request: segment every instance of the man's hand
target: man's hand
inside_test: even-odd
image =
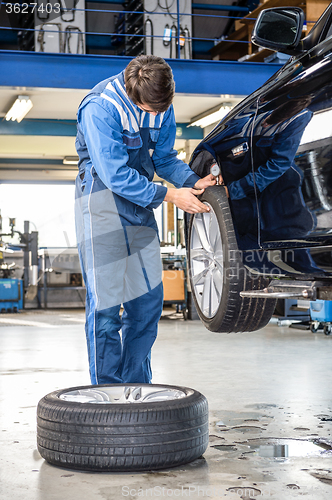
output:
[[[207,176],[198,180],[194,186],[195,189],[204,189],[208,187],[212,186],[216,184],[216,177],[211,174],[208,174]]]
[[[199,179],[194,186],[194,188],[199,189],[204,189],[210,186],[216,185],[217,181],[217,177],[212,174],[208,174],[207,176],[201,179]],[[218,183],[219,185],[223,185],[223,179],[221,173],[218,177]]]
[[[205,212],[209,212],[209,207],[198,200],[197,196],[202,194],[205,189],[182,188],[178,189],[168,188],[164,201],[171,202],[175,204],[179,208],[187,212],[192,214]]]

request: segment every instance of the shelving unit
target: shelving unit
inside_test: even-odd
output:
[[[144,38],[144,14],[142,13],[144,9],[144,5],[143,1],[132,0],[125,5],[125,11],[129,11],[125,15],[125,55],[134,57],[139,55],[144,54],[144,45],[145,47]]]

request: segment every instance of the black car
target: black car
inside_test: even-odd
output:
[[[332,5],[331,3],[307,36],[301,39],[304,16],[303,11],[297,7],[267,9],[262,11],[256,22],[251,40],[258,45],[292,55],[287,63],[260,88],[236,106],[196,148],[191,159],[191,168],[202,177],[208,174],[212,165],[217,163],[221,170],[222,184],[207,189],[200,199],[211,207],[210,213],[194,215],[187,219],[188,268],[193,299],[200,318],[209,330],[221,332],[239,332],[256,330],[266,325],[272,316],[277,298],[292,298],[332,300]]]

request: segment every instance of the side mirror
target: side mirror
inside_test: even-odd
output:
[[[272,8],[261,11],[256,21],[252,35],[252,42],[261,47],[270,49],[293,55],[301,51],[300,49],[296,49],[300,41],[304,20],[304,12],[299,7],[290,7],[286,8]]]

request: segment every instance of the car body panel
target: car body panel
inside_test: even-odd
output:
[[[228,188],[230,205],[239,248],[243,251],[245,265],[258,273],[269,275],[327,277],[332,275],[332,42],[331,36],[300,56],[293,57],[259,89],[234,108],[199,145],[194,152],[191,163],[191,168],[201,176],[208,174],[211,161],[216,160],[221,168],[224,182]]]

